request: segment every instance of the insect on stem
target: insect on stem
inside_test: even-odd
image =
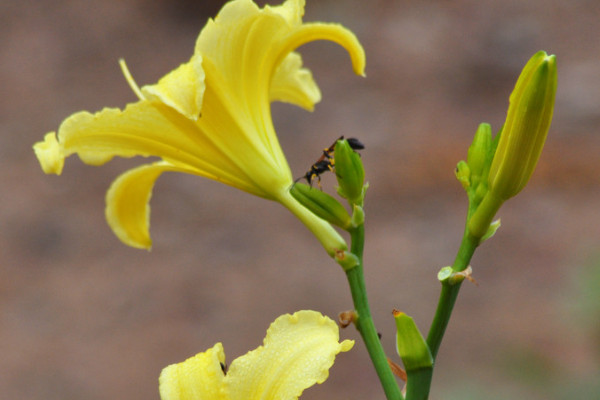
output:
[[[341,136],[333,142],[333,144],[323,150],[323,153],[304,175],[294,181],[296,183],[303,178],[304,178],[312,188],[312,182],[316,177],[318,186],[322,191],[321,183],[321,179],[320,175],[327,171],[333,171],[335,166],[334,151],[336,143],[340,140],[344,140],[344,136]],[[348,138],[347,141],[350,147],[354,150],[361,150],[365,148],[364,144],[355,138]]]

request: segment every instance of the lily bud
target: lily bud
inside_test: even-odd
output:
[[[557,84],[557,72],[555,56],[541,51],[533,56],[525,66],[510,97],[506,121],[498,137],[494,139],[497,145],[488,175],[488,190],[468,224],[469,233],[480,240],[488,233],[492,220],[503,202],[519,193],[528,182],[536,166],[545,142],[552,118]]]
[[[545,142],[552,118],[557,84],[557,72],[555,55],[548,56],[545,51],[540,51],[529,60],[522,72],[510,97],[510,103],[507,116],[491,166],[489,176],[489,187],[496,197],[505,200],[518,194],[528,182],[536,166]]]
[[[357,204],[362,205],[364,197],[364,181],[365,171],[359,154],[353,150],[347,140],[343,139],[337,141],[334,152],[335,166],[335,171],[337,179],[339,185],[338,190],[338,194],[346,199],[352,204]]]
[[[343,205],[330,195],[322,191],[301,183],[295,183],[290,189],[290,194],[300,203],[314,214],[332,224],[344,229],[348,229],[351,225],[351,217]]]
[[[492,145],[492,135],[491,126],[486,123],[481,123],[478,128],[471,145],[468,150],[467,163],[470,170],[470,181],[472,186],[476,188],[485,176],[485,174],[489,168],[493,156]]]
[[[415,323],[413,318],[398,310],[394,310],[393,315],[395,319],[397,329],[396,342],[397,351],[402,360],[407,372],[409,373],[424,368],[432,368],[434,362],[433,357],[426,342]]]

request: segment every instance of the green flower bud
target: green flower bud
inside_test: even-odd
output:
[[[334,155],[335,167],[335,171],[339,187],[337,191],[339,195],[345,198],[352,204],[357,204],[362,205],[364,197],[364,185],[365,171],[359,154],[351,148],[347,140],[338,140],[335,146]]]
[[[555,55],[548,56],[545,51],[540,51],[529,60],[522,72],[510,97],[510,103],[506,119],[492,163],[489,174],[489,187],[496,197],[505,200],[514,196],[520,192],[529,180],[536,166],[546,139],[552,118],[557,84],[557,72]]]
[[[471,177],[470,180],[473,187],[477,188],[477,187],[488,170],[493,156],[492,149],[492,135],[491,126],[486,123],[481,123],[478,128],[471,145],[468,150],[467,164],[470,170]]]
[[[455,174],[457,179],[461,184],[465,190],[468,190],[471,184],[471,178],[470,180],[471,173],[470,169],[466,161],[461,160],[457,165],[455,170]]]
[[[342,228],[347,229],[351,227],[351,217],[343,205],[330,195],[322,191],[301,183],[295,183],[290,189],[290,193],[296,200],[313,213],[323,219],[332,224]]]
[[[506,120],[499,137],[495,138],[497,145],[488,176],[488,190],[468,224],[469,234],[480,240],[488,233],[493,218],[503,202],[519,193],[528,182],[538,161],[548,133],[553,113],[557,81],[557,73],[555,55],[548,56],[543,50],[533,56],[525,66],[510,97],[510,102]]]
[[[413,319],[404,313],[394,309],[393,315],[395,319],[397,330],[396,342],[397,346],[397,351],[402,360],[407,372],[409,373],[422,368],[431,368],[433,365],[433,358],[425,340],[421,334]]]

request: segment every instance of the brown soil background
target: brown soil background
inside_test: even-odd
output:
[[[353,76],[346,53],[334,44],[318,42],[300,49],[323,91],[323,100],[312,114],[280,103],[273,106],[276,126],[295,176],[303,174],[322,149],[340,134],[361,139],[368,147],[362,152],[370,185],[367,201],[366,279],[375,319],[388,352],[394,358],[393,307],[409,312],[426,333],[438,298],[437,270],[452,262],[459,241],[466,205],[465,195],[452,174],[456,162],[462,159],[479,122],[489,121],[496,131],[504,119],[509,94],[524,62],[539,48],[558,55],[559,81],[555,116],[544,154],[529,186],[500,210],[503,226],[495,238],[481,247],[472,263],[479,286],[464,285],[438,359],[432,399],[474,398],[599,399],[599,290],[588,274],[598,272],[600,227],[600,154],[600,6],[597,1],[491,0],[424,1],[308,1],[305,20],[337,21],[354,30],[367,51],[367,79]],[[281,314],[303,309],[316,309],[332,317],[352,306],[342,270],[326,257],[317,241],[284,208],[210,181],[170,173],[159,179],[152,201],[152,253],[128,248],[115,239],[103,219],[104,194],[113,178],[141,160],[116,160],[101,168],[85,166],[74,157],[68,160],[62,177],[43,175],[30,147],[74,111],[118,107],[135,100],[119,70],[117,59],[124,56],[138,84],[151,83],[190,57],[197,33],[223,2],[149,0],[62,1],[0,0],[0,397],[8,399],[157,399],[157,377],[162,368],[223,341],[229,361],[259,345],[270,322]],[[307,391],[302,399],[366,399],[384,398],[361,342],[354,350],[339,357],[326,383]],[[359,339],[354,329],[346,329],[342,337]],[[325,178],[323,186],[332,191],[333,182]],[[580,282],[589,283],[585,294]]]

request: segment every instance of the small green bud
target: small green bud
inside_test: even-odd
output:
[[[457,179],[461,184],[465,190],[469,190],[471,183],[471,172],[469,166],[465,161],[461,160],[457,165],[455,170],[455,174]]]
[[[478,128],[471,145],[468,150],[467,163],[469,167],[471,176],[471,185],[476,188],[484,177],[486,171],[489,171],[489,167],[493,156],[492,149],[492,135],[491,126],[486,123],[481,123]]]
[[[343,205],[330,195],[318,189],[314,189],[308,185],[300,183],[295,183],[290,189],[290,193],[296,200],[313,213],[323,219],[332,224],[342,228],[347,229],[351,227],[351,217]]]
[[[393,314],[395,319],[397,330],[396,342],[397,346],[397,351],[402,360],[407,372],[411,372],[423,368],[431,368],[434,361],[428,346],[426,342],[412,318],[404,313],[394,309]]]
[[[510,97],[509,106],[507,116],[491,166],[489,174],[489,187],[496,197],[505,200],[518,194],[528,182],[536,166],[543,148],[552,119],[557,82],[557,72],[555,55],[548,56],[543,50],[533,56],[525,66]]]
[[[364,185],[365,173],[361,158],[359,154],[351,148],[347,140],[343,139],[336,142],[334,153],[335,171],[339,187],[337,191],[342,197],[347,199],[352,204],[357,204],[362,205],[364,197]]]

